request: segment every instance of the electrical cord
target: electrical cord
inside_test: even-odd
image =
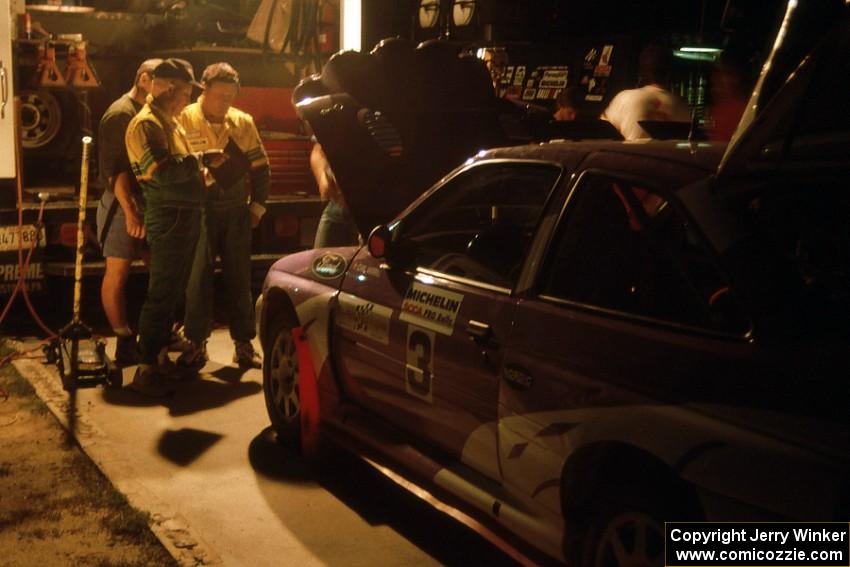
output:
[[[18,293],[25,289],[26,276],[28,273],[32,256],[36,246],[35,241],[28,251],[26,260],[22,262],[22,249],[23,245],[22,238],[23,229],[22,218],[19,218],[18,232],[19,244],[18,252],[19,254],[19,276],[15,286],[0,316],[0,325],[4,321]],[[43,213],[45,206],[45,202],[43,200],[39,209],[38,218],[34,226],[36,231],[36,238],[38,240],[42,226]],[[20,212],[21,206],[20,201],[18,207]]]
[[[19,276],[15,287],[0,317],[0,324],[5,319],[17,294],[20,293],[24,300],[30,314],[38,325],[48,336],[37,348],[41,348],[41,344],[55,339],[57,334],[44,323],[31,302],[25,282],[32,256],[39,239],[46,199],[42,199],[36,226],[36,239],[32,244],[24,261],[23,246],[23,214],[22,159],[20,145],[21,135],[20,114],[21,116],[20,99],[15,96],[15,107],[16,117],[15,125],[16,133],[15,155],[18,174],[16,178],[17,201],[18,207],[18,262]],[[23,353],[14,352],[0,360],[0,367],[5,365],[18,355]]]

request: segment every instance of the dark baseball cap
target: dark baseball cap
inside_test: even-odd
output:
[[[201,86],[195,79],[192,66],[188,61],[178,58],[169,58],[164,60],[153,69],[153,78],[174,79],[185,81],[196,87],[201,88]]]

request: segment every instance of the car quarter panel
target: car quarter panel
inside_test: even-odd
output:
[[[799,414],[774,388],[775,372],[751,361],[760,358],[752,344],[680,332],[537,300],[521,302],[506,359],[505,373],[501,389],[500,452],[505,481],[555,511],[561,506],[560,481],[564,465],[577,451],[594,445],[614,447],[622,443],[639,449],[647,455],[666,463],[670,470],[700,488],[774,514],[792,518],[830,517],[830,510],[816,508],[834,500],[841,477],[831,457],[814,450],[802,438],[797,444],[786,441],[794,430],[813,431],[833,430],[832,437],[840,444],[836,423],[817,416]],[[795,490],[788,490],[787,479],[794,479]],[[567,487],[579,493],[590,487]],[[641,476],[637,469],[625,473]]]

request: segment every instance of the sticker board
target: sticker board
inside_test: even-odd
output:
[[[400,320],[420,326],[448,336],[452,335],[456,318],[463,299],[463,295],[429,285],[414,282],[408,289],[402,302]]]
[[[601,102],[605,97],[607,92],[608,80],[611,74],[612,70],[613,45],[610,44],[601,46],[601,48],[593,47],[586,52],[582,66],[580,85],[585,88],[585,100],[595,102]]]
[[[522,100],[554,100],[567,87],[568,77],[568,66],[540,66],[533,69],[524,82],[525,88],[522,94]]]
[[[335,321],[340,327],[388,346],[389,340],[389,324],[393,311],[387,307],[373,303],[348,293],[340,293],[338,303],[338,308],[335,314]]]

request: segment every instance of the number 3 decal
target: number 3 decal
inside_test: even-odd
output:
[[[433,402],[432,392],[433,388],[433,361],[435,337],[435,333],[410,325],[408,329],[405,377],[406,391],[410,394],[431,403]]]

